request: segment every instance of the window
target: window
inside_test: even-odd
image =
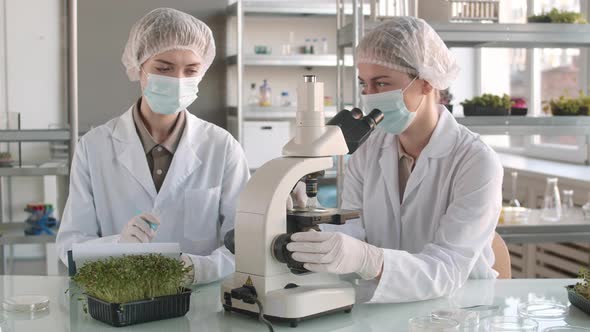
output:
[[[474,91],[474,96],[482,93],[507,94],[514,98],[522,98],[526,102],[530,115],[543,116],[542,101],[563,96],[570,97],[577,96],[580,90],[586,90],[588,79],[588,59],[586,50],[576,49],[484,49],[475,57],[477,62],[474,67],[480,71],[473,76],[480,79],[478,91]],[[498,151],[513,152],[534,157],[578,163],[583,163],[588,157],[586,137],[566,136],[484,136],[483,138]],[[501,21],[508,23],[525,23],[527,15],[527,0],[507,0],[502,10]],[[580,0],[528,0],[535,5],[531,8],[536,15],[554,8],[571,11],[581,11]]]

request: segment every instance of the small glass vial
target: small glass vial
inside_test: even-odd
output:
[[[574,205],[574,198],[573,200],[574,191],[572,190],[563,190],[563,196],[562,203],[563,215],[566,216],[571,217],[575,214]]]
[[[587,202],[583,205],[582,209],[584,214],[584,218],[587,220],[590,220],[590,193],[589,191]]]
[[[558,185],[558,178],[547,178],[546,190],[544,200],[544,206],[541,215],[541,219],[545,221],[552,222],[556,222],[560,220],[562,213],[562,209],[560,195]]]

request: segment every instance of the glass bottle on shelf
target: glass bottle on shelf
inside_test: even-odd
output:
[[[271,106],[272,102],[271,89],[266,79],[265,79],[260,87],[260,94],[259,105],[263,107],[266,107]]]
[[[251,83],[250,88],[250,90],[248,98],[248,105],[251,106],[258,106],[259,104],[259,95],[257,90],[256,89],[256,85],[255,83]]]
[[[545,221],[553,222],[557,222],[561,219],[562,211],[561,201],[559,191],[557,178],[547,178],[546,190],[544,200],[544,206],[541,215],[541,219]]]

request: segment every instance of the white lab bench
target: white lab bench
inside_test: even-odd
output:
[[[584,219],[581,209],[577,208],[572,216],[562,216],[561,220],[557,222],[550,222],[541,220],[541,210],[537,209],[532,209],[526,223],[518,224],[501,224],[497,226],[496,230],[507,243],[518,243],[522,244],[527,243],[564,242],[590,242],[590,220]]]
[[[196,288],[191,299],[191,309],[184,317],[122,328],[114,328],[93,319],[82,311],[82,304],[77,297],[64,293],[71,287],[76,287],[65,277],[9,276],[0,276],[0,300],[9,296],[27,294],[43,294],[50,297],[50,307],[49,312],[38,314],[35,320],[24,320],[24,315],[15,316],[3,311],[0,326],[2,331],[21,332],[42,331],[46,332],[81,331],[87,332],[104,331],[236,331],[265,331],[265,327],[254,319],[237,314],[224,312],[220,300],[219,283],[212,284]],[[575,279],[538,279],[534,280],[515,279],[511,280],[469,280],[466,285],[451,297],[419,302],[396,304],[362,304],[355,306],[351,314],[337,313],[301,323],[297,329],[293,329],[286,325],[276,325],[276,331],[393,331],[400,332],[407,331],[408,318],[427,315],[433,310],[454,307],[462,307],[491,304],[500,306],[500,313],[506,316],[517,316],[517,304],[528,301],[546,299],[568,304],[567,293],[563,286],[575,283]],[[550,326],[562,326],[566,324],[590,327],[590,316],[571,306],[570,311],[565,319],[546,321],[539,321],[539,332]]]

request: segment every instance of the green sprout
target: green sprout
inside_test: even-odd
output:
[[[579,278],[583,280],[582,281],[577,283],[574,287],[575,292],[588,300],[590,300],[590,269],[582,268],[581,268],[579,272]]]
[[[544,13],[540,15],[535,15],[528,17],[528,23],[558,23],[581,24],[587,24],[587,21],[581,13],[568,11],[560,11],[554,7],[549,13]]]
[[[557,98],[546,101],[543,101],[543,111],[546,113],[551,113],[554,115],[579,115],[581,109],[585,110],[587,111],[590,107],[590,96],[585,94],[584,94],[583,90],[579,92],[579,97],[577,98],[561,96]]]
[[[185,275],[191,271],[192,267],[185,267],[182,261],[172,258],[166,257],[160,254],[150,254],[148,255],[134,255],[119,257],[113,257],[84,264],[77,272],[73,279],[86,294],[110,303],[126,303],[163,296],[179,294],[183,291]]]
[[[497,108],[506,109],[510,109],[514,102],[511,99],[509,95],[505,94],[501,96],[490,94],[485,94],[474,98],[469,100],[469,99],[462,102],[461,105],[466,106],[476,106],[490,108],[499,109]]]

